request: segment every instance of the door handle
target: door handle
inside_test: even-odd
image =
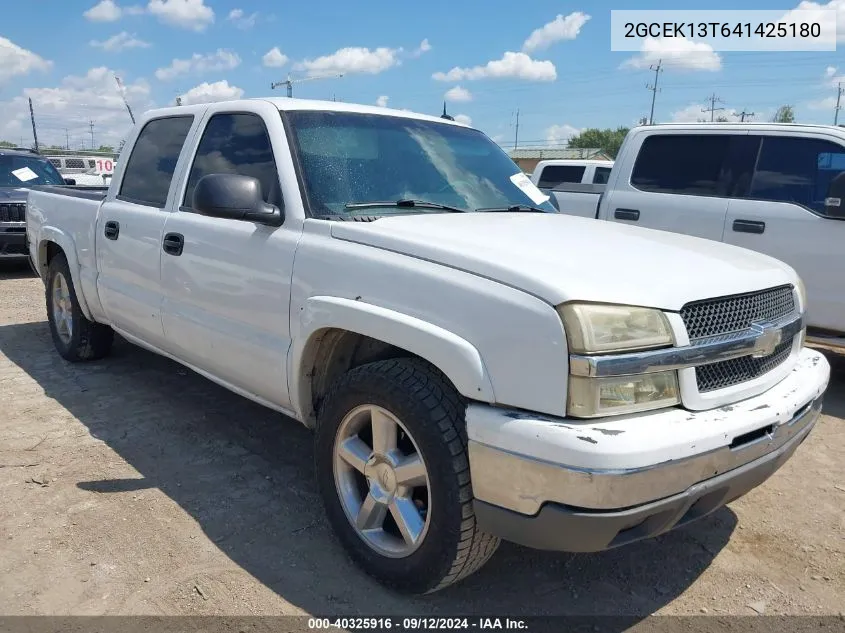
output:
[[[165,253],[175,256],[180,256],[182,253],[184,245],[184,235],[177,233],[168,233],[164,236],[163,245],[163,249]]]
[[[639,210],[619,208],[614,211],[614,216],[616,219],[634,221],[638,221],[640,214]]]
[[[104,234],[107,239],[113,240],[117,240],[119,235],[119,223],[115,221],[107,221],[104,226]]]
[[[732,227],[733,231],[738,232],[761,234],[765,232],[765,222],[738,219],[733,221]]]

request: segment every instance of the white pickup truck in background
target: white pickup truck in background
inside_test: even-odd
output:
[[[601,160],[571,159],[552,159],[539,161],[531,175],[531,180],[535,185],[546,193],[562,184],[606,184],[613,165],[613,161]]]
[[[724,124],[672,124],[638,127],[631,130],[623,143],[606,186],[559,185],[552,194],[552,201],[563,214],[587,217],[696,236],[752,249],[778,258],[794,268],[806,284],[808,297],[808,340],[845,347],[845,157],[845,129],[833,126],[760,123],[728,123]]]
[[[500,538],[551,550],[593,552],[648,538],[707,515],[768,479],[809,435],[817,419],[831,370],[824,356],[803,346],[806,297],[795,270],[771,257],[690,237],[563,216],[487,135],[461,124],[407,112],[332,102],[256,99],[153,110],[139,120],[105,193],[46,186],[30,192],[27,210],[29,253],[45,284],[49,326],[59,355],[72,362],[106,357],[115,334],[191,368],[222,386],[315,428],[315,473],[328,519],[348,553],[368,572],[393,589],[432,592],[470,575],[494,553]]]

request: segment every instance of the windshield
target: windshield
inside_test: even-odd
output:
[[[59,185],[64,184],[64,179],[50,162],[42,158],[32,156],[0,154],[0,187],[31,187],[37,185]]]
[[[287,111],[286,115],[289,121],[311,212],[318,217],[328,215],[339,216],[365,213],[369,215],[447,212],[443,209],[402,206],[382,206],[365,210],[346,207],[362,203],[416,200],[452,207],[451,211],[502,210],[515,206],[532,207],[551,213],[557,212],[546,196],[536,189],[503,150],[479,131],[450,124],[381,115],[320,111]]]

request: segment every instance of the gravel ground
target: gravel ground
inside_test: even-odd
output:
[[[119,340],[110,359],[85,365],[67,365],[54,351],[45,319],[42,283],[26,270],[6,265],[0,268],[0,614],[124,615],[407,614],[653,614],[840,614],[845,608],[845,356],[826,351],[834,371],[821,422],[791,460],[765,484],[710,517],[659,538],[596,555],[548,554],[504,543],[487,567],[459,585],[425,598],[407,598],[380,587],[350,564],[325,523],[313,480],[311,435],[300,425],[230,393],[184,368]]]

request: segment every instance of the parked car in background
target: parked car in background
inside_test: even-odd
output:
[[[116,162],[111,156],[95,155],[86,156],[82,155],[46,155],[47,159],[52,163],[63,177],[74,180],[76,185],[83,186],[104,186],[109,184],[113,173]]]
[[[31,187],[37,185],[62,185],[65,181],[52,164],[33,150],[23,149],[8,149],[0,148],[0,259],[23,259],[28,257],[25,234],[26,230],[26,216],[25,211],[28,193]]]
[[[724,124],[672,124],[635,127],[625,139],[606,185],[589,192],[577,187],[562,185],[555,190],[553,202],[563,213],[691,235],[744,247],[777,257],[792,266],[806,283],[808,298],[808,336],[815,341],[845,347],[845,229],[845,129],[836,126],[762,123],[732,123]]]
[[[499,146],[481,132],[457,122],[385,108],[287,98],[245,100],[151,110],[138,121],[107,193],[48,187],[30,192],[27,214],[31,255],[45,284],[47,314],[55,348],[68,361],[87,361],[108,355],[114,332],[314,429],[317,484],[330,524],[352,558],[388,587],[409,592],[431,592],[467,577],[491,558],[501,538],[550,550],[598,551],[654,536],[706,515],[762,483],[790,457],[817,421],[830,370],[824,356],[803,346],[806,297],[796,271],[772,257],[698,238],[561,216]]]
[[[572,211],[580,210],[583,212],[571,212],[572,215],[581,215],[585,217],[592,217],[594,213],[593,204],[594,200],[591,195],[601,191],[608,180],[614,161],[602,160],[561,159],[540,161],[531,176],[531,180],[539,189],[552,198],[552,202],[557,206],[558,189],[562,188],[567,192],[568,202]],[[575,192],[587,194],[582,203],[576,208],[572,203],[572,197]]]

